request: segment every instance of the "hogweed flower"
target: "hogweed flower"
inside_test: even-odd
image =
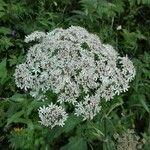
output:
[[[121,135],[118,134],[114,135],[115,140],[117,140],[117,150],[142,150],[143,148],[144,143],[145,145],[145,139],[142,139],[137,135],[136,134],[134,131],[135,130],[131,130],[129,128],[126,132]]]
[[[78,116],[80,116],[80,114],[83,118],[83,120],[89,119],[92,120],[95,115],[100,111],[101,106],[99,106],[99,102],[100,100],[98,95],[97,95],[90,97],[88,96],[90,95],[86,96],[83,102],[80,102],[76,104],[75,109],[75,114]]]
[[[48,126],[52,128],[57,125],[59,126],[63,126],[65,121],[67,120],[68,116],[64,109],[65,108],[60,107],[62,106],[58,106],[55,104],[51,104],[53,103],[49,104],[46,108],[45,106],[39,108],[39,116],[41,120],[42,121],[38,121],[42,124],[46,126]]]
[[[98,36],[90,33],[85,29],[81,27],[77,26],[72,26],[67,29],[57,28],[52,31],[47,33],[36,31],[25,37],[25,42],[29,42],[36,41],[37,43],[29,48],[27,55],[26,60],[23,64],[18,65],[15,71],[15,79],[16,85],[20,88],[30,92],[31,96],[37,99],[45,99],[47,90],[51,90],[57,94],[58,94],[58,98],[57,102],[61,107],[61,104],[65,102],[70,103],[74,106],[76,116],[81,115],[84,119],[91,119],[99,112],[100,108],[100,99],[104,99],[107,101],[111,99],[116,95],[128,90],[129,86],[129,82],[134,78],[135,74],[135,69],[132,63],[128,57],[120,57],[117,51],[115,51],[113,47],[107,44],[102,44]],[[79,98],[84,93],[85,97],[81,99]]]

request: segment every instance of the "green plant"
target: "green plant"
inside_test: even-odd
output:
[[[150,10],[150,0],[62,0],[20,0],[0,0],[0,78],[0,148],[5,150],[10,149],[29,149],[53,150],[60,149],[66,150],[67,149],[98,150],[96,149],[109,150],[116,149],[116,142],[113,135],[117,133],[120,135],[128,129],[134,129],[135,134],[146,140],[143,150],[149,150],[150,142],[150,96],[149,92],[150,88],[150,55],[149,51],[150,43],[150,20],[149,16]],[[51,130],[48,128],[44,128],[38,123],[37,108],[43,105],[44,102],[35,101],[26,93],[15,86],[13,74],[15,70],[15,66],[23,62],[24,62],[28,47],[23,40],[26,35],[36,30],[40,30],[46,32],[58,27],[68,28],[71,25],[76,25],[84,27],[89,31],[98,35],[104,43],[109,43],[115,47],[121,55],[128,54],[129,58],[133,60],[136,67],[136,75],[135,79],[130,85],[131,87],[128,92],[114,98],[114,101],[107,102],[107,105],[102,103],[104,109],[100,113],[93,121],[84,121],[83,123],[81,118],[77,118],[72,115],[63,128],[56,127]],[[48,97],[51,99],[56,99],[56,95],[50,92]]]

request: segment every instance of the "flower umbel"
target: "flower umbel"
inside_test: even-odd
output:
[[[128,90],[129,86],[129,82],[134,78],[135,74],[135,69],[132,62],[130,61],[128,57],[120,57],[116,50],[111,46],[107,44],[102,44],[98,36],[90,33],[85,29],[81,27],[77,26],[72,26],[67,29],[57,28],[52,31],[47,33],[36,31],[25,37],[26,42],[34,41],[38,42],[35,45],[31,46],[27,54],[26,61],[22,64],[18,65],[15,71],[15,77],[16,85],[20,88],[30,92],[31,96],[37,99],[46,99],[46,91],[51,90],[57,94],[58,96],[57,102],[60,106],[65,103],[69,103],[73,105],[75,109],[75,114],[82,116],[84,120],[88,119],[92,119],[98,113],[100,109],[100,99],[104,99],[107,101],[111,99],[116,95]],[[48,108],[45,107],[41,110],[48,110],[51,112]],[[80,98],[83,92],[85,96],[82,98]],[[45,125],[50,125],[46,120]],[[42,118],[44,118],[44,114],[42,114]],[[48,118],[44,119],[47,120]]]
[[[58,106],[55,104],[51,104],[53,103],[49,104],[46,108],[45,106],[39,108],[39,116],[41,120],[40,123],[46,126],[50,126],[52,128],[57,125],[59,126],[63,126],[65,121],[66,121],[68,116],[64,109],[65,108],[60,107],[62,106]]]
[[[136,134],[134,131],[135,130],[129,130],[129,128],[126,132],[121,135],[116,134],[115,136],[114,134],[114,137],[117,141],[117,150],[142,150],[143,148],[144,143],[145,145],[145,139],[142,139],[137,135]]]
[[[100,96],[96,95],[91,97],[87,96],[86,96],[83,102],[80,102],[76,104],[75,109],[75,113],[78,117],[79,116],[81,115],[83,118],[83,120],[89,119],[92,120],[95,115],[99,112],[101,107],[99,105],[100,102],[99,97]]]

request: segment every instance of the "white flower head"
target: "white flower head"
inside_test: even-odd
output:
[[[80,102],[76,104],[75,109],[75,115],[80,116],[84,117],[83,118],[83,120],[88,120],[86,119],[92,120],[96,114],[100,111],[101,107],[100,104],[100,100],[98,95],[94,95],[96,96],[86,96],[83,102]]]
[[[17,66],[15,73],[15,82],[18,87],[27,91],[31,94],[31,96],[37,99],[43,99],[47,91],[51,90],[58,95],[57,103],[61,104],[64,103],[71,103],[75,108],[75,114],[83,116],[84,120],[87,119],[92,119],[99,111],[100,105],[100,99],[110,100],[116,95],[118,95],[123,92],[127,91],[129,87],[129,82],[134,79],[135,73],[135,69],[131,60],[126,57],[120,57],[117,51],[110,45],[106,44],[102,44],[98,36],[90,33],[85,29],[81,27],[77,26],[72,26],[67,29],[57,28],[52,31],[47,33],[36,31],[27,36],[25,42],[36,41],[37,43],[30,47],[27,55],[25,63]],[[79,98],[82,93],[89,96],[85,98],[79,100]]]
[[[42,125],[47,126],[49,126],[51,129],[56,126],[63,126],[65,121],[67,120],[68,116],[68,115],[62,107],[55,104],[51,104],[53,103],[49,104],[46,108],[45,106],[39,108],[39,116],[41,120],[42,121],[39,121]]]
[[[45,37],[46,34],[43,32],[40,31],[36,31],[34,32],[29,35],[25,37],[25,42],[27,43],[32,41],[39,40]]]

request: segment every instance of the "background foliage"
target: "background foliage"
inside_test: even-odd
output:
[[[144,150],[148,150],[150,145],[150,53],[149,49],[150,45],[150,0],[20,0],[0,0],[0,86],[0,150],[15,149],[28,150],[32,149],[47,150],[95,150],[99,149],[106,150],[115,150],[117,144],[114,138],[115,133],[121,134],[129,129],[134,129],[136,133],[139,137],[144,138],[146,142],[143,148]],[[84,121],[72,115],[66,123],[66,125],[62,128],[57,127],[51,130],[42,126],[38,123],[37,108],[47,102],[34,101],[28,94],[16,88],[13,77],[15,66],[24,61],[25,56],[27,49],[27,45],[23,42],[25,35],[26,35],[36,30],[49,31],[57,27],[67,28],[71,25],[78,25],[84,27],[89,31],[98,34],[104,43],[108,43],[114,46],[117,51],[122,55],[128,55],[130,59],[132,59],[136,68],[136,78],[131,84],[129,91],[117,97],[113,100],[107,103],[103,104],[103,108],[99,115],[92,121]],[[49,96],[49,100],[56,98],[56,94],[50,93]]]

